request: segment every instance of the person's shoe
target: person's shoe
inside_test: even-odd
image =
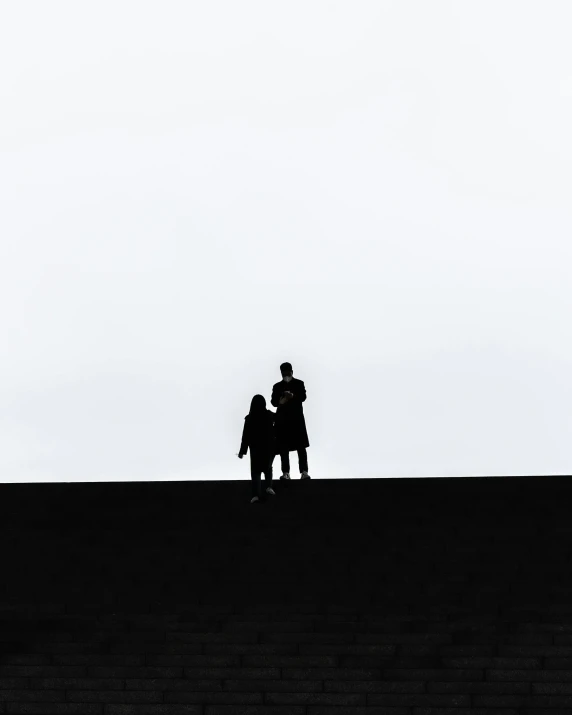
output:
[[[259,501],[259,498],[256,496],[255,496],[251,499],[251,503],[254,503]]]
[[[309,479],[311,478],[307,471],[303,471],[301,474],[301,479]]]
[[[275,495],[275,491],[270,487],[269,486],[266,490],[267,493],[271,495]]]
[[[286,473],[283,473],[280,478],[282,480],[290,480],[290,475],[287,471]]]

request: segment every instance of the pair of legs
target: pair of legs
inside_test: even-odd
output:
[[[308,470],[308,461],[306,448],[301,448],[296,450],[298,455],[298,461],[300,474],[305,471],[306,473]],[[285,451],[280,453],[282,473],[290,473],[290,466],[289,451]]]
[[[264,473],[265,477],[265,488],[272,487],[273,465],[272,467],[275,455],[259,454],[253,454],[251,449],[251,468],[252,490],[252,496],[255,497],[261,498],[261,474]]]

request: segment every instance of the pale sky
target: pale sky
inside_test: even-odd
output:
[[[249,457],[237,459],[243,424],[254,393],[269,398],[284,360],[305,383],[309,470],[313,478],[452,477],[572,473],[572,241],[572,6],[568,0],[420,0],[158,1],[154,2],[9,0],[0,9],[0,482],[249,479]],[[293,477],[299,478],[296,453],[290,454]]]

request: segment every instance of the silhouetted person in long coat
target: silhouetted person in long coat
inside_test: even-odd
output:
[[[279,365],[283,380],[273,385],[271,404],[277,408],[275,423],[277,443],[277,453],[281,456],[282,479],[290,480],[290,470],[289,451],[297,451],[301,479],[309,478],[308,469],[308,462],[306,449],[310,446],[308,438],[302,404],[307,398],[304,382],[293,377],[292,365],[286,362]]]
[[[271,495],[275,495],[272,485],[272,464],[277,451],[276,437],[274,427],[276,414],[266,408],[266,401],[263,395],[257,394],[252,399],[249,414],[245,416],[242,438],[238,455],[241,459],[250,447],[252,490],[252,496],[251,503],[259,502],[261,495],[261,472],[265,475],[266,492]]]

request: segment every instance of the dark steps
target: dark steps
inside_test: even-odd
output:
[[[275,496],[251,505],[251,481],[119,483],[0,484],[1,581],[0,586],[0,713],[100,713],[104,715],[262,713],[436,715],[572,713],[572,565],[571,478],[546,476],[437,479],[323,479],[274,481]]]

